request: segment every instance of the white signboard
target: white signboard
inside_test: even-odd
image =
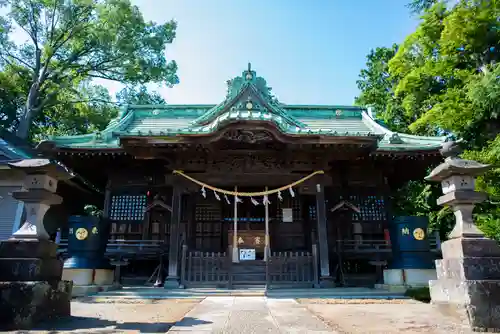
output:
[[[293,222],[293,209],[291,208],[283,208],[282,211],[282,221],[285,222]]]
[[[251,260],[255,260],[256,256],[255,249],[240,249],[239,252],[239,259],[240,261]]]

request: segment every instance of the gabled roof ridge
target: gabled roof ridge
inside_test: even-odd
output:
[[[223,101],[213,107],[202,115],[197,118],[190,123],[190,125],[195,126],[202,126],[211,122],[207,121],[217,117],[218,112],[222,111],[226,105],[227,106],[231,102],[237,101],[248,87],[250,84],[249,82],[245,82],[235,96],[231,97],[232,96],[227,95]]]
[[[226,108],[235,103],[237,103],[247,90],[251,90],[253,94],[259,99],[261,103],[273,113],[274,113],[286,120],[292,126],[304,128],[306,125],[299,121],[291,115],[290,115],[281,107],[272,103],[265,98],[257,87],[250,81],[244,83],[236,94],[232,96],[227,96],[222,102],[215,106],[205,113],[191,122],[189,126],[196,127],[200,127],[208,125],[215,120],[218,116],[222,115]]]
[[[328,105],[326,104],[322,105],[300,104],[290,104],[280,103],[281,107],[287,109],[333,109],[350,110],[363,111],[368,110],[364,107],[357,106],[339,105]]]
[[[363,122],[373,131],[376,133],[387,135],[391,135],[395,133],[394,132],[385,127],[380,124],[374,119],[365,111],[362,111],[361,114]]]
[[[250,88],[254,90],[254,92],[261,100],[261,102],[268,106],[271,110],[278,114],[278,116],[283,117],[288,123],[292,123],[289,125],[294,125],[298,127],[304,128],[307,126],[306,125],[299,121],[294,117],[293,116],[288,114],[285,110],[278,105],[274,105],[271,101],[266,101],[266,100],[262,95],[255,85],[251,84],[250,83]]]
[[[187,108],[185,107],[194,108],[202,108],[213,107],[217,105],[218,104],[211,103],[213,104],[155,104],[133,105],[127,105],[127,108],[133,112],[136,112],[138,108],[139,109],[164,109],[169,110],[167,109]]]

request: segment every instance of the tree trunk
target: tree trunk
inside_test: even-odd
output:
[[[20,119],[18,128],[16,134],[19,138],[23,139],[27,139],[29,135],[31,124],[36,112],[37,112],[36,107],[36,103],[37,101],[39,84],[36,82],[32,84],[29,92],[23,114]]]

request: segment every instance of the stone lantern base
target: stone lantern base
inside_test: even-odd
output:
[[[56,256],[57,244],[47,240],[25,239],[26,240],[12,239],[0,242],[0,330],[31,329],[34,324],[42,320],[48,320],[54,318],[70,316],[70,308],[72,281],[61,281],[62,263]]]
[[[429,281],[432,304],[437,304],[443,312],[453,315],[464,324],[469,325],[473,330],[480,331],[500,332],[500,248],[497,242],[483,237],[473,238],[465,238],[464,237],[449,240],[442,243],[443,259],[436,261],[437,280]]]

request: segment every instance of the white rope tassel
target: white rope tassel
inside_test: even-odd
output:
[[[268,205],[272,203],[270,202],[267,195],[264,195],[263,200],[263,204],[265,205],[267,204]]]
[[[295,194],[292,187],[290,187],[289,190],[290,194],[292,198],[295,197]]]
[[[277,196],[279,200],[279,201],[283,201],[282,194],[281,196],[281,191],[278,191]]]
[[[212,192],[214,193],[214,197],[219,201],[220,201],[220,197],[216,191]]]
[[[206,198],[206,192],[205,187],[204,185],[201,189],[201,193],[204,198]]]
[[[243,199],[242,201],[238,196],[235,196],[235,199],[236,203],[243,203]]]
[[[250,198],[252,203],[253,204],[256,206],[259,205],[259,202],[252,197]]]
[[[226,200],[227,204],[231,204],[231,203],[226,194],[224,194],[224,199]]]

